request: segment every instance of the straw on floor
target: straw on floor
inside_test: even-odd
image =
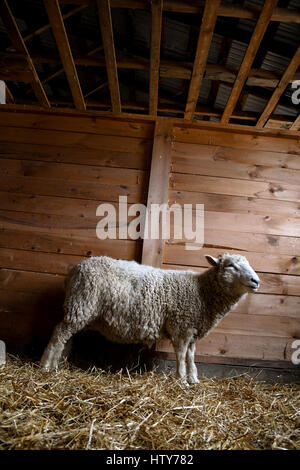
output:
[[[157,450],[177,449],[300,449],[300,386],[295,384],[283,384],[269,385],[243,375],[234,378],[210,379],[202,378],[200,384],[186,387],[174,378],[154,371],[140,374],[124,370],[117,373],[108,373],[95,368],[85,371],[66,364],[56,372],[45,372],[37,365],[9,355],[6,366],[0,370],[0,449],[153,449]]]

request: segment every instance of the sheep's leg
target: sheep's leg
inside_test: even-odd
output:
[[[187,351],[189,343],[186,338],[180,338],[175,344],[174,342],[174,347],[176,355],[176,377],[185,381],[186,381],[186,359]]]
[[[57,367],[63,353],[66,345],[73,335],[78,332],[82,328],[77,328],[73,325],[64,321],[63,321],[57,325],[47,346],[41,359],[41,365],[44,369],[49,370]]]
[[[199,381],[197,377],[197,369],[194,361],[195,349],[195,343],[193,340],[189,345],[187,351],[187,357],[186,355],[187,361],[187,371],[188,379],[189,383],[199,383]]]

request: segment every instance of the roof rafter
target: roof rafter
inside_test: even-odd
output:
[[[111,98],[112,108],[113,113],[121,113],[121,102],[119,84],[116,58],[113,35],[112,19],[111,16],[110,0],[97,0],[99,17],[101,29],[102,38],[104,49],[105,59],[107,71],[110,94]]]
[[[300,129],[300,113],[293,123],[290,128],[290,130],[296,130]]]
[[[41,34],[51,28],[51,26],[48,22],[47,24],[41,27],[29,34],[23,37],[24,42],[26,42],[35,37]],[[87,5],[83,5],[73,9],[69,12],[63,15],[62,17],[64,20],[69,18],[82,10],[87,8]],[[8,46],[7,50],[10,50],[12,46]]]
[[[162,29],[162,14],[163,0],[152,0],[151,4],[152,22],[151,35],[150,70],[150,78],[149,101],[149,111],[150,115],[157,115],[158,97],[159,76],[160,54],[161,37]]]
[[[221,123],[228,123],[238,100],[243,87],[247,79],[257,52],[277,3],[278,0],[270,0],[265,3],[258,20],[253,33],[249,44],[241,65],[233,87],[221,119]]]
[[[206,0],[201,26],[199,34],[197,48],[194,63],[191,81],[190,83],[184,118],[186,119],[192,119],[194,114],[205,69],[210,46],[217,17],[217,10],[221,0]]]
[[[9,36],[12,43],[17,52],[24,54],[27,61],[28,67],[32,77],[32,87],[37,98],[40,104],[45,107],[51,107],[47,97],[34,66],[24,41],[11,11],[6,0],[0,0],[0,14]]]
[[[261,12],[261,8],[252,6],[246,7],[244,6],[226,5],[221,4],[218,9],[217,16],[237,18],[254,19],[254,20],[259,18]],[[169,11],[183,13],[202,14],[205,1],[189,1],[187,2],[175,0],[164,0],[163,11]],[[293,22],[300,23],[300,10],[284,8],[275,8],[270,21],[285,22]],[[111,0],[111,6],[112,8],[116,7],[134,9],[150,9],[150,0]],[[95,5],[97,0],[60,0],[60,3],[64,4]]]
[[[300,64],[300,45],[297,50],[284,73],[278,85],[274,91],[266,106],[257,123],[256,127],[260,128],[264,126],[269,117],[275,108],[281,96],[290,82],[292,78],[295,74]]]
[[[44,0],[44,5],[47,12],[52,29],[63,66],[71,91],[71,92],[76,108],[81,111],[86,109],[85,103],[80,84],[75,64],[73,58],[69,42],[63,20],[59,5],[58,0]]]

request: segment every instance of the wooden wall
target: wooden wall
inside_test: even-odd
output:
[[[1,181],[0,204],[0,315],[0,338],[10,342],[30,343],[40,338],[48,338],[53,326],[61,316],[64,276],[72,265],[89,255],[107,255],[120,258],[141,260],[141,241],[125,240],[99,240],[96,236],[96,226],[99,219],[96,215],[96,207],[103,202],[118,202],[119,195],[127,195],[129,203],[146,202],[152,148],[153,126],[152,122],[122,122],[106,119],[32,113],[16,113],[2,112],[0,116],[0,163]]]
[[[175,127],[171,158],[171,170],[169,190],[169,203],[203,203],[205,211],[205,246],[198,252],[185,250],[182,241],[170,240],[164,245],[163,264],[167,268],[204,270],[208,265],[203,254],[217,255],[224,252],[240,253],[246,256],[263,281],[258,293],[249,295],[233,312],[226,316],[215,330],[197,345],[197,354],[218,356],[224,359],[228,357],[251,358],[269,360],[289,360],[292,339],[300,338],[300,146],[298,141],[284,138]],[[159,351],[172,351],[167,343],[163,341],[156,346]]]
[[[142,260],[142,241],[124,240],[100,240],[96,238],[96,207],[102,202],[117,202],[119,195],[127,195],[129,203],[153,200],[148,190],[152,151],[162,152],[165,158],[170,150],[170,171],[165,169],[149,182],[154,195],[160,185],[169,186],[169,203],[203,203],[205,210],[205,247],[199,251],[185,251],[183,241],[169,240],[164,244],[159,263],[165,268],[203,270],[208,267],[203,254],[217,255],[226,251],[245,254],[263,281],[259,293],[250,295],[220,323],[216,330],[196,345],[198,360],[208,357],[225,363],[233,359],[237,364],[244,359],[261,359],[273,361],[290,361],[292,340],[300,337],[300,152],[299,139],[261,133],[231,132],[219,129],[179,126],[176,122],[163,131],[151,120],[127,120],[59,113],[1,111],[0,116],[0,169],[1,173],[0,214],[0,338],[8,342],[31,343],[39,339],[47,339],[53,326],[61,316],[64,277],[69,268],[85,256],[104,254],[118,258]],[[155,348],[170,358],[174,358],[169,341],[160,341]],[[144,255],[152,252],[144,247]]]

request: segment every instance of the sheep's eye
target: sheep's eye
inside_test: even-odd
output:
[[[232,268],[237,269],[233,264],[229,264],[228,266],[227,264],[227,267],[231,267]]]

